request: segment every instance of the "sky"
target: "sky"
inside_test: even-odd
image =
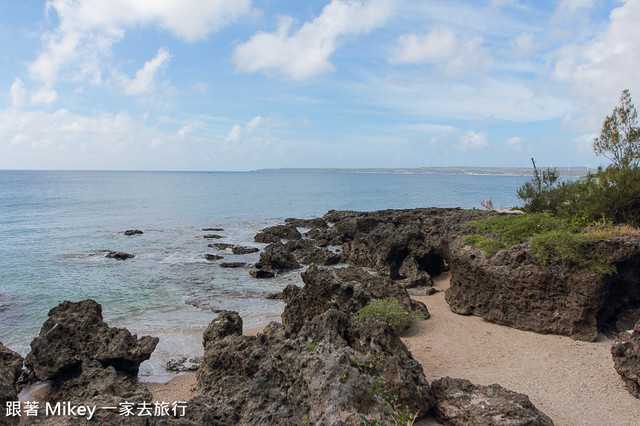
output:
[[[591,144],[625,88],[640,99],[640,0],[308,0],[70,0],[28,1],[0,0],[0,169],[153,170],[237,171],[284,167],[395,168],[454,166],[528,167],[533,156],[539,166],[565,167],[606,165],[606,158],[594,156]]]

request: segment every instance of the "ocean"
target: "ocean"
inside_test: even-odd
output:
[[[64,300],[94,299],[102,305],[104,318],[110,326],[125,327],[136,334],[158,336],[161,340],[152,358],[141,366],[141,377],[147,380],[164,380],[170,377],[164,370],[164,363],[171,358],[196,356],[201,352],[201,332],[214,317],[216,309],[229,309],[241,312],[245,328],[262,326],[279,317],[284,305],[281,301],[265,299],[265,295],[281,290],[286,284],[300,284],[299,271],[284,273],[273,279],[255,280],[249,274],[249,267],[258,260],[258,253],[238,255],[208,247],[210,243],[226,243],[264,248],[264,244],[254,243],[253,236],[262,228],[280,223],[287,217],[309,218],[324,215],[329,209],[365,211],[423,207],[481,208],[481,200],[491,198],[496,207],[517,206],[516,190],[528,177],[504,175],[346,173],[318,172],[182,172],[0,171],[0,342],[25,356],[31,341],[39,332],[49,310]],[[225,262],[247,262],[246,268],[226,269],[204,258],[207,253],[222,255]],[[109,250],[131,253],[135,258],[120,261],[104,257]],[[124,236],[123,231],[140,228],[142,235]],[[204,239],[204,234],[218,233],[222,238],[215,240]],[[218,232],[205,232],[203,228],[223,228]]]

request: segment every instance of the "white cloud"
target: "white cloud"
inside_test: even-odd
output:
[[[424,35],[412,34],[404,34],[399,37],[397,50],[390,59],[391,64],[417,64],[421,63],[434,64],[434,68],[437,73],[449,77],[463,77],[471,73],[476,73],[480,70],[488,67],[492,60],[490,51],[483,46],[483,41],[482,37],[472,36],[464,38],[457,35],[451,28],[439,28]]]
[[[244,127],[237,124],[233,125],[231,130],[225,139],[225,144],[230,147],[231,146],[242,143],[246,141],[251,138],[256,129],[264,122],[264,118],[260,116],[256,116],[247,123]]]
[[[446,133],[459,131],[456,127],[448,125],[435,124],[429,123],[419,123],[417,124],[412,124],[404,126],[406,128],[417,131],[421,132],[430,133]]]
[[[191,85],[190,89],[194,92],[199,93],[206,93],[209,91],[209,87],[207,83],[200,81],[197,82]]]
[[[588,133],[577,137],[572,140],[572,145],[578,150],[584,153],[593,153],[593,140],[599,136],[597,133]]]
[[[513,6],[519,4],[518,0],[491,0],[491,5],[492,7],[496,7]]]
[[[531,32],[525,32],[517,35],[511,42],[511,50],[514,56],[519,57],[526,57],[532,53],[535,49],[534,36]]]
[[[611,108],[616,99],[624,89],[630,89],[632,93],[640,93],[640,80],[637,76],[637,71],[640,67],[640,0],[626,0],[623,5],[613,10],[610,15],[608,29],[583,45],[566,45],[557,50],[554,54],[555,61],[554,74],[555,78],[561,81],[570,83],[574,87],[576,95],[590,98],[598,103],[596,107],[598,116]]]
[[[459,143],[454,147],[457,149],[463,151],[474,151],[488,149],[490,146],[489,142],[488,142],[486,133],[484,132],[477,133],[473,131],[468,131],[459,137]]]
[[[293,18],[285,16],[280,18],[277,30],[273,33],[259,32],[247,42],[238,46],[233,53],[233,60],[238,70],[246,72],[258,72],[282,74],[294,80],[303,80],[333,70],[329,57],[336,50],[339,39],[344,36],[367,33],[383,25],[392,13],[392,2],[388,0],[370,0],[365,2],[353,0],[332,0],[317,18],[304,24],[298,31],[293,31]]]
[[[575,107],[571,102],[554,94],[535,91],[528,82],[511,79],[498,79],[488,78],[475,82],[448,84],[443,84],[436,79],[429,78],[419,79],[409,79],[402,75],[393,75],[384,80],[373,78],[365,84],[352,88],[366,101],[387,108],[400,110],[406,114],[422,116],[429,120],[447,120],[456,119],[469,120],[490,118],[518,122],[532,122],[544,120],[558,119]]]
[[[56,101],[58,95],[56,91],[51,89],[47,87],[44,87],[39,90],[31,95],[30,102],[35,105],[40,104],[50,105]]]
[[[160,166],[166,170],[185,169],[189,167],[187,158],[194,162],[201,161],[205,166],[208,153],[198,152],[184,152],[185,141],[201,144],[202,138],[195,133],[200,124],[196,121],[176,124],[182,125],[174,132],[164,132],[146,123],[147,117],[134,115],[125,110],[115,114],[104,113],[88,116],[79,115],[62,108],[54,112],[36,111],[22,111],[10,108],[0,111],[0,152],[7,154],[0,157],[0,169],[4,168],[115,169],[154,169]]]
[[[171,32],[177,37],[187,41],[201,40],[251,11],[251,0],[183,0],[179,1],[153,0],[47,0],[47,10],[54,10],[60,18],[60,27],[63,31],[74,30],[84,31],[114,27],[129,27],[137,25],[156,25]]]
[[[149,61],[145,62],[144,66],[136,72],[135,78],[131,80],[125,77],[123,79],[124,92],[128,95],[139,95],[147,93],[153,88],[154,79],[159,70],[161,70],[168,63],[172,56],[168,50],[164,48],[160,48],[154,58]]]
[[[124,37],[125,29],[138,26],[151,25],[157,26],[170,32],[175,36],[186,41],[201,40],[251,11],[251,0],[185,0],[179,1],[137,0],[48,0],[46,6],[47,13],[53,11],[58,15],[59,25],[55,30],[42,35],[43,49],[29,68],[31,76],[51,87],[64,69],[66,78],[74,80],[81,79],[88,79],[93,83],[100,83],[102,79],[102,61],[110,55],[112,45]]]
[[[557,13],[574,13],[581,10],[589,10],[593,8],[594,4],[594,0],[561,0],[558,4],[556,9]]]
[[[512,151],[517,152],[522,152],[524,148],[524,139],[520,137],[516,136],[509,139],[504,143],[505,148]]]
[[[451,29],[436,29],[425,35],[421,36],[414,34],[407,34],[401,35],[398,41],[399,49],[391,59],[391,63],[432,63],[446,59],[451,56],[455,51],[458,41],[454,33]]]
[[[27,92],[21,79],[16,77],[10,89],[11,104],[13,108],[21,108],[25,104],[27,96]]]

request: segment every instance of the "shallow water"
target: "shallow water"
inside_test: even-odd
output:
[[[250,265],[257,261],[259,254],[237,255],[207,247],[209,243],[221,242],[263,248],[264,244],[254,243],[253,236],[262,228],[281,222],[287,217],[315,217],[334,209],[373,210],[390,208],[447,207],[480,208],[480,200],[492,197],[495,206],[517,205],[515,190],[528,178],[512,176],[422,175],[331,173],[274,173],[258,172],[234,173],[106,172],[0,171],[0,342],[26,355],[31,339],[37,335],[49,309],[66,300],[94,299],[102,304],[104,318],[111,326],[126,327],[135,333],[159,336],[161,340],[152,363],[145,363],[142,375],[161,376],[165,359],[200,351],[200,332],[215,316],[215,309],[231,309],[241,312],[247,329],[265,324],[284,309],[281,301],[267,300],[264,296],[300,280],[298,272],[287,273],[270,280],[255,280],[248,275]],[[206,253],[222,254],[225,262],[243,261],[248,267],[226,270],[203,258]],[[122,261],[104,258],[108,249],[135,254],[135,258]],[[123,236],[126,229],[142,229],[143,235]],[[221,234],[222,240],[209,240],[202,237],[211,233]],[[202,231],[209,227],[224,228],[219,232]]]

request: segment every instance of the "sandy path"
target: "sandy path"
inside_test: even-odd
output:
[[[444,299],[444,291],[431,296],[414,297],[426,304],[431,315],[430,320],[417,322],[403,339],[411,351],[415,359],[422,363],[428,381],[447,376],[467,379],[476,384],[486,385],[497,383],[508,389],[528,395],[534,404],[553,419],[556,425],[640,425],[640,401],[629,394],[614,369],[610,349],[612,341],[607,339],[592,343],[575,341],[567,337],[537,334],[497,325],[473,316],[462,316],[452,313]],[[445,289],[449,286],[449,274],[444,274],[435,283],[436,288]]]

